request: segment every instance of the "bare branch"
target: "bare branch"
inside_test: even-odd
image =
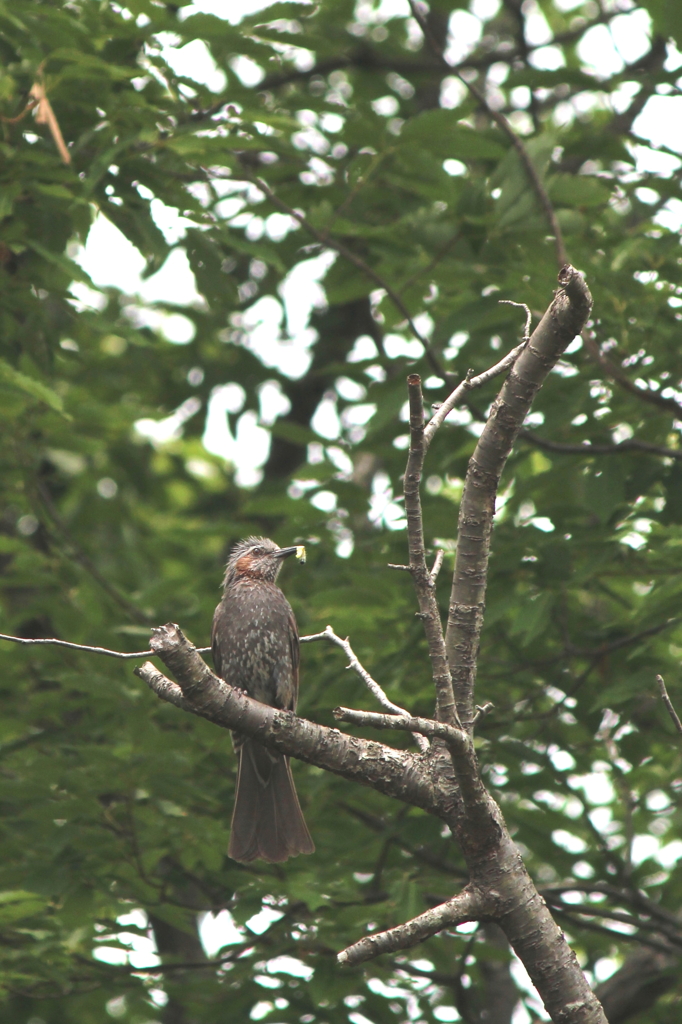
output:
[[[50,645],[57,646],[99,654],[121,659],[138,659],[153,656],[154,652],[151,650],[130,653],[126,652],[119,652],[100,647],[83,645],[56,639],[28,639],[4,634],[0,634],[0,640],[8,641],[24,645]]]
[[[444,549],[438,549],[435,558],[433,566],[430,573],[432,581],[435,583],[438,577],[444,560]]]
[[[367,936],[338,954],[338,963],[343,966],[353,966],[371,960],[384,953],[392,953],[414,946],[443,929],[483,918],[483,905],[478,894],[465,888],[461,893],[441,905],[431,909],[408,922],[381,933]]]
[[[181,687],[169,679],[150,662],[145,662],[142,666],[138,666],[133,670],[135,675],[142,679],[159,698],[183,710],[191,713],[195,711],[194,706],[184,696]]]
[[[293,713],[262,704],[220,679],[213,673],[176,625],[169,624],[152,630],[151,647],[179,681],[175,684],[148,662],[136,668],[134,673],[162,698],[221,727],[239,732],[248,737],[255,736],[264,745],[352,780],[362,783],[447,820],[451,815],[452,797],[445,799],[446,787],[441,793],[423,766],[422,755],[351,736],[299,717]],[[185,703],[179,704],[180,694]]]
[[[450,746],[459,751],[463,750],[468,742],[468,737],[464,732],[444,723],[418,717],[407,717],[368,712],[342,707],[336,707],[332,713],[336,719],[360,726],[365,726],[381,729],[401,730],[441,738]]]
[[[667,709],[673,723],[678,733],[682,734],[682,723],[675,710],[666,688],[663,677],[657,674],[656,679],[661,697]]]
[[[562,232],[550,199],[539,174],[520,138],[516,134],[504,115],[490,107],[483,92],[446,59],[443,48],[430,30],[428,23],[416,0],[409,0],[411,11],[431,49],[451,75],[454,74],[509,139],[517,153],[539,202],[544,212],[554,238],[557,264],[560,269],[567,263],[567,257]]]
[[[409,711],[391,702],[381,687],[360,663],[351,646],[348,637],[344,640],[335,633],[329,624],[322,633],[300,637],[300,643],[307,643],[322,640],[327,640],[339,647],[344,651],[349,662],[348,668],[353,669],[360,677],[373,695],[383,707],[397,715],[409,716]]]
[[[404,496],[407,525],[410,570],[414,584],[427,641],[436,695],[437,719],[459,727],[459,721],[445,646],[445,641],[435,589],[435,581],[426,564],[420,489],[426,446],[424,440],[424,411],[420,377],[416,373],[407,376],[410,424],[410,446],[404,480]]]
[[[565,267],[559,275],[560,289],[515,364],[500,392],[470,460],[460,507],[457,550],[446,639],[447,654],[452,675],[460,718],[465,728],[471,728],[474,715],[474,688],[479,641],[483,620],[489,554],[496,495],[501,474],[518,433],[538,390],[565,348],[583,328],[591,309],[592,298],[582,277],[573,267]]]
[[[495,705],[491,702],[487,702],[483,705],[476,705],[476,712],[473,718],[472,725],[473,727],[486,716],[489,712],[493,710]]]

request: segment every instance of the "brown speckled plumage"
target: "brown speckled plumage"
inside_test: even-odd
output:
[[[298,696],[299,662],[298,632],[293,610],[275,582],[284,557],[296,552],[295,548],[281,549],[270,539],[252,537],[235,545],[226,569],[223,598],[215,611],[212,635],[213,660],[217,674],[258,701],[285,710],[295,710]],[[314,852],[314,846],[301,812],[287,758],[253,740],[233,736],[239,759],[239,771],[228,855],[237,861],[248,862],[259,858],[273,863],[298,854]]]

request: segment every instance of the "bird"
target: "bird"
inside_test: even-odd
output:
[[[223,582],[223,596],[215,611],[212,632],[212,655],[216,674],[260,703],[295,712],[299,685],[299,637],[293,609],[276,583],[283,560],[294,554],[303,562],[306,550],[300,546],[281,548],[269,538],[250,537],[237,543],[230,554]],[[238,774],[228,853],[229,858],[246,864],[258,858],[274,864],[300,854],[313,854],[315,848],[301,810],[287,757],[250,738],[232,733],[233,742],[238,758]]]

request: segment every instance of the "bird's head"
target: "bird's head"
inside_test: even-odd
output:
[[[305,547],[299,546],[281,548],[270,539],[259,537],[250,537],[237,543],[234,547],[227,563],[223,584],[226,588],[239,579],[252,579],[270,582],[275,582],[281,567],[283,559],[294,554],[300,562],[305,562]]]

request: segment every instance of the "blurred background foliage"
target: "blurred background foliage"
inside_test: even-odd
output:
[[[406,558],[400,481],[406,448],[405,374],[421,371],[430,402],[448,394],[443,375],[482,370],[519,341],[524,314],[498,299],[526,302],[537,318],[550,301],[558,267],[545,216],[508,139],[455,75],[474,82],[523,140],[556,210],[571,261],[586,274],[595,299],[594,337],[574,342],[540,394],[502,480],[479,673],[479,699],[496,703],[478,733],[481,762],[531,871],[604,1000],[610,1021],[669,1024],[680,1019],[682,748],[655,692],[657,671],[680,706],[682,539],[681,160],[668,137],[653,149],[637,133],[643,108],[680,97],[682,7],[662,0],[431,0],[428,25],[455,71],[430,49],[405,3],[342,0],[275,4],[234,24],[195,5],[141,0],[1,0],[0,5],[0,416],[2,420],[0,558],[3,632],[140,650],[150,625],[176,620],[196,644],[206,644],[226,553],[234,540],[254,532],[309,546],[305,571],[287,565],[282,580],[304,635],[334,625],[397,702],[428,715],[434,700],[410,580],[385,568]],[[437,821],[304,764],[294,772],[318,853],[281,866],[237,865],[225,857],[236,766],[226,733],[158,702],[132,675],[131,664],[69,651],[2,644],[0,936],[1,1017],[8,1024],[303,1022],[453,1021],[524,1024],[541,1013],[518,964],[492,927],[440,935],[410,955],[342,973],[333,955],[367,930],[400,922],[450,895],[464,879],[463,860]],[[443,546],[451,569],[462,480],[493,389],[448,419],[429,452],[423,502],[429,549]],[[142,254],[144,284],[172,260],[188,263],[197,288],[190,302],[171,289],[155,301],[91,282],[83,254],[90,227],[109,222]],[[334,705],[374,706],[335,648],[303,646],[300,713],[330,725]],[[43,84],[72,158],[63,163],[49,127],[25,110],[34,83]],[[430,358],[409,332],[405,310],[430,340]],[[292,322],[315,299],[303,345]],[[445,569],[438,584],[445,615],[450,586]]]

